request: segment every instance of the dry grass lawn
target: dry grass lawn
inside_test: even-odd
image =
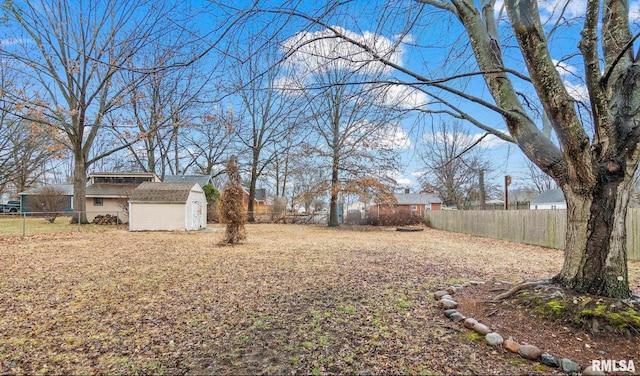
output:
[[[218,246],[224,229],[214,226],[214,232],[184,233],[130,233],[123,230],[0,238],[0,373],[106,374],[123,373],[155,374],[358,373],[533,373],[535,365],[509,361],[514,355],[501,352],[492,355],[489,347],[457,341],[459,332],[435,307],[430,293],[437,287],[468,280],[546,278],[558,272],[563,258],[560,251],[427,229],[417,233],[401,233],[382,228],[359,231],[295,225],[249,225],[247,243],[235,246]],[[634,292],[640,290],[640,264],[629,263]]]

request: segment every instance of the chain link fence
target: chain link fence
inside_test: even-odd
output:
[[[0,213],[0,237],[7,236],[25,236],[41,234],[54,233],[86,232],[110,230],[128,230],[128,214],[124,211],[112,211],[114,212],[103,211],[71,212],[67,211],[65,212],[26,212]],[[85,213],[89,224],[72,223],[75,213]]]

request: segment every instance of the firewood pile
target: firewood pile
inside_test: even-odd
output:
[[[117,215],[111,216],[113,215],[107,214],[105,215],[99,215],[94,218],[92,222],[93,224],[104,225],[114,225],[122,223],[119,219]]]

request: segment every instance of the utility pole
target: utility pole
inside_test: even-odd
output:
[[[507,175],[505,175],[505,179],[504,183],[505,189],[505,201],[504,206],[505,210],[508,210],[509,208],[509,196],[508,187],[511,183],[512,181],[511,176]]]

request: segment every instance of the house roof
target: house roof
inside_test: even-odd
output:
[[[108,176],[126,177],[130,176],[133,177],[151,177],[156,176],[156,174],[152,172],[94,172],[89,174],[89,177],[110,177]]]
[[[106,183],[100,183],[96,184],[93,184],[86,187],[86,197],[96,197],[119,198],[125,198],[129,196],[138,185],[136,184],[128,184]]]
[[[185,203],[187,200],[191,191],[195,187],[200,187],[198,183],[192,182],[144,182],[137,187],[132,193],[129,199],[130,202],[143,202],[148,203],[152,202],[157,203]]]
[[[203,175],[164,175],[163,182],[171,183],[178,182],[187,182],[198,183],[202,187],[207,184],[211,183],[211,176]]]
[[[53,188],[58,189],[66,196],[73,196],[73,185],[71,184],[55,184],[51,185],[46,185],[46,187],[50,187]],[[18,193],[20,195],[37,195],[42,187],[34,187],[36,188],[31,188],[25,191]]]
[[[531,204],[554,203],[564,203],[565,199],[564,195],[561,189],[557,188],[557,189],[548,190],[542,193],[538,196],[534,198],[530,201]]]
[[[397,201],[397,205],[413,205],[422,204],[441,203],[441,201],[436,195],[432,194],[414,194],[396,193],[394,195]]]

